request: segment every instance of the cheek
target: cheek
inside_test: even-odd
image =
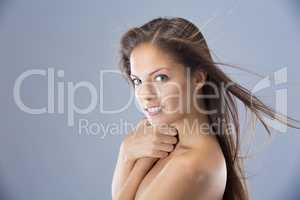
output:
[[[187,96],[188,94],[186,87],[186,85],[181,83],[180,84],[176,83],[178,84],[173,84],[165,86],[164,87],[161,91],[161,102],[164,106],[166,111],[170,114],[178,113],[181,112],[181,113],[185,112],[185,108],[188,100]]]
[[[138,105],[139,108],[142,109],[143,109],[143,105],[144,106],[142,102],[143,102],[141,96],[138,95],[136,91],[135,90],[134,97],[136,107]]]

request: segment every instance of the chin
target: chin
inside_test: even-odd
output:
[[[169,124],[170,124],[182,118],[183,117],[179,114],[173,114],[170,116],[163,115],[151,116],[153,117],[146,116],[149,122],[154,126]]]

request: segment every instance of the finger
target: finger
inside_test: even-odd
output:
[[[136,128],[136,132],[138,132],[142,134],[147,134],[152,127],[148,125],[150,124],[148,120],[146,119],[148,118],[142,118],[138,123]]]
[[[159,150],[152,150],[149,154],[148,156],[150,157],[154,157],[159,158],[165,157],[169,155],[168,152]]]
[[[166,152],[170,152],[174,150],[174,146],[171,144],[157,143],[159,144],[155,144],[154,146],[155,150],[165,151]]]
[[[178,140],[176,137],[168,135],[160,134],[156,137],[158,137],[158,141],[162,143],[171,144],[175,144],[179,141]]]
[[[178,129],[176,127],[169,125],[169,129],[174,135],[178,135],[179,133],[178,134]]]
[[[159,133],[172,136],[176,136],[178,133],[177,129],[175,127],[169,126],[165,126],[167,127],[161,127],[157,130],[159,130]]]

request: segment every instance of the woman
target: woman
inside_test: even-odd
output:
[[[159,200],[192,200],[196,199],[215,200],[227,199],[232,200],[245,200],[249,198],[245,181],[242,161],[239,157],[239,138],[240,134],[238,112],[235,98],[237,98],[258,117],[270,134],[267,124],[263,121],[262,113],[283,123],[283,115],[277,113],[263,103],[249,91],[233,81],[217,67],[210,54],[209,49],[203,36],[197,27],[186,19],[180,18],[156,18],[139,27],[132,28],[124,34],[121,40],[121,54],[120,67],[125,76],[133,86],[136,98],[146,117],[139,122],[136,128],[126,136],[121,145],[117,164],[115,170],[112,185],[112,199],[133,200],[133,199],[144,200],[152,199]],[[286,123],[290,127],[299,128],[291,122],[299,122],[288,117]]]

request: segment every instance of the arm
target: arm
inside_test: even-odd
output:
[[[153,180],[145,191],[138,200],[170,200],[168,199],[177,200],[187,199],[192,200],[200,199],[211,200],[215,200],[222,199],[224,188],[226,181],[223,171],[225,169],[217,169],[209,170],[199,167],[199,164],[197,165],[182,159],[183,160],[174,160],[166,165],[166,168]]]
[[[116,194],[119,192],[122,186],[125,182],[126,178],[129,176],[130,172],[133,168],[135,164],[136,160],[132,160],[126,157],[124,153],[123,148],[124,143],[122,143],[120,147],[119,154],[113,177],[112,186],[112,198],[115,199]]]
[[[112,199],[121,200],[133,200],[135,199],[135,195],[139,185],[149,170],[153,165],[157,159],[149,158],[142,158],[137,160],[133,168],[130,173],[125,182],[121,187],[119,191],[115,196],[116,197]]]

